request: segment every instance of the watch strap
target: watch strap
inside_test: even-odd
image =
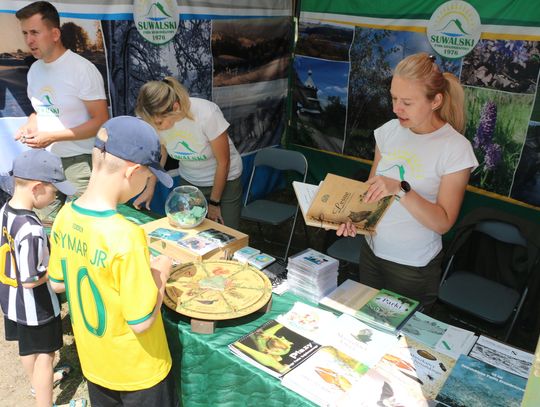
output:
[[[209,205],[215,206],[219,206],[218,207],[222,204],[221,203],[220,201],[216,201],[209,198],[207,201]]]

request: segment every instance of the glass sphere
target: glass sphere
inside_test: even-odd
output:
[[[208,209],[208,205],[206,199],[201,191],[197,187],[191,186],[180,186],[173,189],[167,198],[165,204],[165,212],[171,225],[182,228],[192,228],[197,226],[202,223],[206,216]]]

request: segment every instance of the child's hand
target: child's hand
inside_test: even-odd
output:
[[[159,288],[164,287],[170,275],[172,264],[172,259],[169,257],[164,255],[160,255],[156,257],[151,261],[151,268],[154,279]]]

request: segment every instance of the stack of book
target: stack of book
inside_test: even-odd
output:
[[[234,252],[233,257],[236,260],[242,263],[247,263],[255,267],[260,270],[264,269],[264,268],[273,263],[277,259],[265,253],[263,253],[259,250],[249,246],[246,246]]]
[[[339,264],[338,260],[312,249],[307,249],[289,258],[287,267],[289,290],[293,293],[312,302],[317,303],[322,298],[337,288],[338,268]]]

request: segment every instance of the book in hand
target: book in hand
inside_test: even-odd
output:
[[[363,182],[333,174],[327,174],[325,179],[319,186],[293,181],[293,185],[306,225],[337,230],[341,224],[349,220],[353,223],[360,234],[373,234],[378,223],[394,199],[388,195],[377,202],[365,203],[364,196],[370,186]]]
[[[183,247],[199,255],[203,255],[215,249],[219,248],[219,245],[213,241],[200,236],[194,235],[195,236],[188,237],[177,241],[178,244]]]
[[[450,374],[436,397],[439,406],[456,407],[468,406],[481,407],[519,407],[523,398],[526,384],[526,379],[490,365],[484,362],[461,354]],[[537,406],[538,400],[533,405]]]
[[[216,243],[221,247],[232,241],[236,239],[236,237],[225,232],[212,228],[210,228],[199,232],[197,235],[205,238]]]
[[[419,305],[418,301],[382,288],[378,293],[373,296],[367,303],[356,312],[355,317],[376,328],[390,332],[394,332],[399,329],[404,322],[409,318]]]
[[[333,291],[319,301],[319,305],[326,308],[351,315],[355,315],[357,311],[369,301],[379,290],[360,283],[353,280],[347,279]]]
[[[382,357],[380,361],[367,372],[357,390],[360,397],[364,402],[366,406],[390,405],[401,406],[427,406],[430,400],[434,399],[450,373],[456,361],[448,356],[435,351],[424,345],[409,338],[401,337],[397,345]]]
[[[413,314],[401,328],[401,332],[408,337],[415,339],[440,352],[448,355],[456,359],[462,354],[468,354],[474,344],[478,338],[473,332],[444,323],[417,311]]]
[[[233,343],[229,345],[229,349],[236,355],[256,367],[278,378],[290,371],[301,363],[321,346],[317,343],[289,329],[275,320],[270,320],[261,326]]]
[[[331,346],[325,346],[318,350],[303,363],[283,377],[282,382],[284,386],[321,406],[342,406],[346,405],[357,406],[359,400],[349,396],[358,384],[365,373],[369,368],[365,365]]]
[[[469,356],[487,363],[501,369],[520,376],[524,378],[528,378],[534,357],[533,354],[495,340],[482,335],[478,340],[470,352]]]

